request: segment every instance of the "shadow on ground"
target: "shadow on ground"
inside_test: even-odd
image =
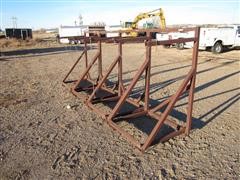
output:
[[[214,120],[226,110],[234,104],[239,101],[240,97],[240,93],[237,93],[221,103],[215,107],[214,107],[199,117],[198,118],[194,117],[192,119],[192,129],[200,129],[207,125],[209,123]],[[157,122],[157,121],[147,117],[142,117],[136,119],[128,120],[128,122],[133,124],[136,128],[145,133],[149,135],[153,129]],[[208,82],[204,84],[197,87],[195,92],[197,92],[209,87],[221,81],[231,77],[231,76],[236,75],[240,73],[240,71],[238,71],[222,77],[216,80]],[[184,113],[177,110],[176,108],[182,106],[187,106],[187,102],[182,104],[178,105],[173,109],[169,115],[171,120],[171,117],[180,121],[186,121],[187,115]],[[202,98],[196,99],[193,101],[196,102],[204,100],[215,97],[232,92],[239,92],[240,88],[238,87],[239,88],[235,88],[221,92],[216,93]],[[159,132],[156,137],[154,144],[159,142],[161,138],[162,137],[168,133],[172,131],[169,127],[165,126]],[[161,103],[162,101],[160,102],[157,100],[150,99],[150,105],[155,106]],[[187,96],[185,93],[181,98],[181,99]],[[163,110],[159,111],[159,112],[163,113],[164,111]]]
[[[1,52],[0,62],[1,61],[7,61],[14,58],[25,57],[31,57],[48,55],[59,54],[72,52],[77,51],[83,51],[85,47],[78,45],[75,46],[64,46],[58,47],[40,48],[26,49],[7,51]],[[89,46],[88,49],[95,49],[95,47],[93,46]]]

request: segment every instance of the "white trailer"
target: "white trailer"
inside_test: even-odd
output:
[[[181,31],[183,30],[181,29],[179,29],[178,32],[162,33],[157,33],[156,36],[156,40],[159,41],[169,40],[183,38],[190,36],[191,35]],[[168,44],[170,45],[164,45],[167,47],[174,46],[178,45],[176,46],[180,46],[177,44],[170,44],[172,45]],[[192,37],[194,35],[193,33]]]
[[[60,26],[59,29],[59,33],[60,43],[68,43],[72,44],[81,43],[74,40],[71,41],[67,38],[69,37],[80,36],[84,36],[84,33],[88,31],[88,26]]]
[[[186,36],[184,32],[183,34],[181,31],[181,29],[179,29],[179,32],[162,33],[157,33],[156,36],[156,40],[159,41],[169,40],[174,39],[178,39],[178,38]]]
[[[107,37],[118,37],[119,35],[119,33],[117,32],[110,32],[113,31],[118,31],[122,29],[123,28],[119,25],[114,25],[110,26],[105,26],[106,36]]]
[[[214,53],[219,53],[223,52],[224,48],[229,48],[240,47],[240,25],[227,25],[229,26],[214,28],[201,28],[200,33],[199,49],[204,50],[210,49]],[[195,32],[191,31],[189,32],[178,32],[173,34],[169,33],[164,35],[162,34],[157,34],[157,40],[161,40],[176,39],[182,38],[193,37]],[[189,42],[184,44],[183,43],[179,44],[176,44],[176,45],[178,49],[188,48],[192,48],[193,46],[193,42]]]

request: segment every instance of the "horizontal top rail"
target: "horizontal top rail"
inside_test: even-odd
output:
[[[195,27],[187,27],[183,28],[179,27],[180,28],[167,28],[163,29],[159,28],[145,29],[133,29],[117,30],[110,31],[102,30],[95,30],[85,31],[85,33],[93,33],[97,34],[110,33],[120,33],[137,32],[144,32],[157,33],[157,32],[161,33],[178,32],[184,32],[193,31],[197,28]]]
[[[181,38],[177,39],[165,40],[160,41],[154,40],[150,42],[147,43],[150,43],[151,46],[161,45],[165,45],[177,43],[183,43],[197,41],[197,38]]]
[[[197,41],[199,37],[196,37],[196,34],[194,34],[193,37],[165,40],[156,41],[151,38],[150,33],[159,32],[165,33],[170,32],[186,32],[193,31],[196,33],[196,31],[198,27],[193,27],[195,28],[190,27],[192,28],[168,28],[164,30],[160,29],[138,29],[130,30],[110,31],[105,31],[108,32],[112,32],[119,33],[119,36],[113,37],[100,37],[100,34],[93,36],[79,36],[63,37],[60,38],[67,38],[70,40],[84,40],[87,42],[95,41],[110,42],[123,42],[121,43],[128,42],[144,42],[149,43],[153,46],[158,45],[164,45],[178,43],[183,43],[188,42]],[[147,35],[146,36],[134,37],[122,37],[121,34],[125,32],[146,32]]]
[[[137,42],[142,41],[144,42],[145,40],[149,40],[152,38],[144,36],[140,37],[119,37],[121,36],[115,37],[103,37],[93,36],[89,37],[79,36],[73,36],[71,37],[60,37],[63,38],[68,38],[70,40],[79,40],[94,41],[111,42]]]
[[[136,29],[122,30],[110,31],[106,31],[108,34],[108,32],[111,33],[119,33],[134,32],[147,32],[152,33],[156,32],[157,34],[157,32],[162,33],[177,32],[186,32],[193,31],[197,28],[196,27],[192,27],[190,28],[169,28],[163,29],[159,28],[149,29]]]

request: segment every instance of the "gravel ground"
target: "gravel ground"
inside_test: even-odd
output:
[[[0,80],[1,87],[0,94],[0,179],[149,179],[240,179],[240,146],[239,99],[240,95],[239,72],[240,51],[234,50],[217,55],[204,51],[199,53],[199,59],[193,117],[193,128],[189,137],[179,136],[164,143],[157,143],[149,148],[145,153],[141,154],[121,137],[104,123],[101,118],[91,111],[78,99],[73,96],[61,83],[62,79],[81,52],[81,47],[60,46],[56,47],[38,48],[23,50],[3,50],[3,55],[0,60],[1,75]],[[165,49],[161,47],[153,47],[152,55],[151,104],[156,103],[175,92],[190,67],[192,50],[188,49],[180,51],[173,49]],[[134,74],[144,60],[144,48],[142,44],[126,44],[123,49],[124,71],[125,84],[129,83]],[[137,137],[145,136],[153,124],[150,120],[143,121],[139,118],[128,123],[122,122],[123,127]],[[103,44],[103,62],[105,71],[117,53],[117,46],[112,44]],[[186,114],[186,97],[179,101],[171,114],[171,118],[183,119]],[[96,50],[94,44],[89,51],[89,58],[93,57]],[[133,91],[140,91],[144,81],[142,80]],[[76,77],[83,66],[77,71],[72,74]],[[113,80],[116,74],[112,74]],[[70,110],[66,107],[70,105]]]

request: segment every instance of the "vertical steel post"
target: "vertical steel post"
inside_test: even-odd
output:
[[[146,72],[145,75],[145,94],[144,94],[145,96],[144,99],[145,97],[144,104],[145,102],[144,106],[144,110],[147,111],[149,110],[149,95],[150,87],[151,67],[151,40],[149,40],[147,41],[146,52],[146,60],[148,61],[148,65],[145,71]],[[149,37],[149,34],[148,35]]]
[[[88,52],[86,51],[88,51],[87,47],[87,43],[86,32],[84,34],[84,47],[85,61],[85,69],[87,69],[88,65]],[[91,78],[89,73],[88,71],[87,76],[89,78]]]
[[[193,74],[192,78],[190,82],[189,96],[188,99],[187,116],[186,126],[185,133],[187,135],[189,135],[191,129],[192,123],[192,113],[194,97],[194,93],[196,77],[198,54],[200,30],[200,27],[197,27],[195,31],[195,36],[196,40],[194,42],[193,53],[192,60],[192,64]]]
[[[118,95],[121,96],[123,91],[123,87],[122,74],[122,43],[121,39],[118,43],[119,58],[118,61]]]
[[[101,38],[100,40],[101,35],[102,34],[98,33],[99,40],[98,41],[99,52],[98,61],[98,80],[102,78],[103,74],[102,73],[102,47]]]
[[[87,69],[88,63],[87,50],[87,45],[86,32],[84,34],[84,44],[85,58],[85,66]]]

